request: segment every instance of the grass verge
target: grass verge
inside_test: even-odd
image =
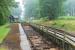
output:
[[[0,26],[0,42],[1,44],[7,35],[10,29],[7,27],[10,25],[6,24],[2,26]]]
[[[0,50],[9,50],[6,48],[2,48],[1,46]]]
[[[53,27],[64,30],[68,32],[70,32],[75,33],[75,19],[74,21],[75,18],[72,19],[71,17],[63,17],[63,19],[61,18],[53,20],[43,21],[45,20],[34,20],[33,23],[35,23],[47,26]]]

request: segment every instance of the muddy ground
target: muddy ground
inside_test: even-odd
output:
[[[9,28],[10,26],[10,29],[9,34],[7,36],[4,41],[0,46],[0,49],[1,47],[6,49],[7,50],[21,50],[20,46],[20,42],[19,35],[20,37],[19,32],[19,28],[17,23],[12,23],[14,24],[10,24]]]

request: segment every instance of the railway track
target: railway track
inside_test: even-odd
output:
[[[63,45],[63,48],[64,50],[68,50],[68,49],[70,50],[75,50],[75,35],[73,35],[69,33],[62,30],[56,29],[51,27],[43,26],[43,25],[31,24],[32,25],[32,27],[35,27],[35,28],[43,31],[52,36],[53,36],[56,43],[58,43],[58,44],[62,42],[63,44],[62,45]],[[68,44],[67,47],[66,47],[67,49],[64,49],[65,45]],[[59,40],[56,40],[56,39],[59,39]],[[68,47],[70,47],[68,48]],[[55,39],[56,38],[56,39]],[[61,44],[60,44],[61,45]],[[70,48],[70,49],[69,49]]]
[[[25,32],[31,45],[31,49],[34,50],[63,50],[55,44],[50,41],[48,41],[39,34],[41,33],[36,32],[31,26],[27,25],[22,25]]]
[[[43,27],[45,32],[46,31],[47,31],[59,37],[60,38],[64,39],[66,41],[72,45],[75,46],[75,36],[69,33],[62,30],[60,30],[50,27]]]
[[[59,32],[56,30],[49,29],[48,32],[52,32],[56,33],[54,32],[58,33],[56,35],[60,37],[66,39],[64,40],[70,43],[75,46],[75,36],[69,35],[71,34],[67,34],[64,32],[60,32],[59,30]]]

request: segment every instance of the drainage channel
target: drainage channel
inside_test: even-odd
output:
[[[20,46],[22,50],[31,50],[31,48],[28,40],[26,34],[23,29],[20,23],[19,22],[19,26],[20,36]]]

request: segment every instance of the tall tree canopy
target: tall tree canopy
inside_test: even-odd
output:
[[[15,5],[14,3],[16,2],[13,0],[0,0],[0,25],[4,24],[7,20],[7,18],[10,14],[11,7]]]
[[[64,11],[65,9],[65,15],[71,16],[75,16],[75,0],[67,0],[64,5],[65,6]]]
[[[37,17],[38,15],[39,9],[38,0],[26,0],[25,11],[25,15],[28,17]]]
[[[40,9],[41,16],[46,17],[50,18],[48,19],[53,19],[61,15],[63,15],[63,4],[64,0],[40,0],[40,7],[41,11]]]
[[[33,17],[31,16],[37,17],[41,17],[39,18],[44,17],[46,17],[50,19],[54,19],[59,16],[63,15],[63,2],[66,0],[25,0],[27,1],[26,4],[25,8],[26,6],[26,11],[25,12],[26,16],[28,16]]]

